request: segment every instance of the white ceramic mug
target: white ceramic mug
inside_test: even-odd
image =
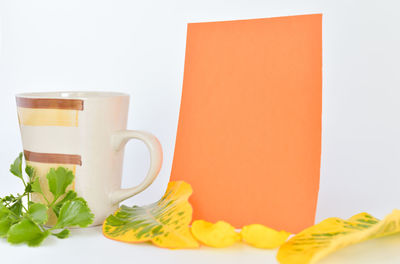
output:
[[[45,92],[43,93],[25,93],[16,95],[18,114],[25,159],[28,164],[34,167],[46,196],[52,197],[47,186],[46,174],[52,168],[62,166],[74,171],[75,177],[74,183],[68,188],[75,190],[81,196],[87,200],[88,204],[95,216],[93,225],[101,224],[106,217],[117,209],[120,202],[143,191],[152,183],[159,173],[162,163],[162,148],[156,137],[145,131],[126,130],[129,102],[129,95],[120,93],[106,92]],[[149,149],[150,155],[150,168],[145,179],[137,186],[127,189],[121,189],[121,182],[124,148],[129,139],[138,139],[143,141]],[[33,194],[32,199],[36,201],[41,201],[42,197]],[[55,220],[53,215],[50,219],[48,224],[53,225]]]

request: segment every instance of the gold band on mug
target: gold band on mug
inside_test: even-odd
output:
[[[34,98],[28,98],[18,97],[16,98],[17,106],[20,107],[26,108],[45,109],[54,109],[73,110],[77,110],[82,111],[84,108],[84,102],[83,100],[75,99],[56,99]]]
[[[43,163],[65,164],[69,164],[80,165],[81,167],[82,163],[81,156],[79,155],[64,154],[44,153],[33,152],[26,150],[24,150],[24,155],[26,160],[29,161]]]

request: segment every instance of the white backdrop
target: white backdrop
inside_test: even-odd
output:
[[[317,215],[317,220],[332,216],[346,217],[361,211],[367,211],[381,217],[400,205],[399,187],[400,183],[400,77],[399,70],[400,52],[399,13],[400,5],[399,1],[333,0],[329,1],[267,0],[204,0],[200,1],[184,0],[133,1],[75,0],[64,1],[44,0],[28,1],[0,0],[0,111],[1,115],[0,142],[0,195],[18,191],[18,181],[8,174],[8,167],[21,148],[13,95],[18,92],[65,90],[105,90],[126,92],[132,95],[128,128],[148,130],[158,136],[164,148],[164,164],[160,176],[148,190],[126,202],[143,204],[157,200],[163,193],[169,178],[172,162],[182,83],[187,23],[193,22],[256,18],[315,13],[323,13],[323,56],[324,60],[322,160],[320,194]],[[130,142],[126,151],[123,186],[131,186],[141,181],[149,164],[146,147],[138,142]]]

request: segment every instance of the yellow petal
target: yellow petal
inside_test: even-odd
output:
[[[268,249],[272,249],[277,248],[283,244],[291,234],[285,231],[278,231],[259,224],[248,225],[243,227],[240,233],[242,237],[242,240],[252,246],[259,248]]]
[[[192,192],[191,186],[183,181],[177,182],[170,182],[165,195],[156,203],[141,207],[137,206],[129,207],[124,205],[113,214],[106,219],[103,225],[103,234],[108,238],[122,242],[135,243],[150,241],[157,246],[173,249],[190,248],[195,248],[199,247],[199,243],[195,240],[190,231],[189,226],[192,215],[192,208],[188,201],[188,199]]]
[[[308,264],[315,263],[327,255],[341,248],[370,239],[389,235],[400,232],[400,210],[395,210],[381,221],[366,213],[360,213],[346,220],[338,218],[329,218],[324,220],[318,224],[304,230],[290,239],[280,247],[277,257],[278,261],[282,264],[299,264],[297,263]]]
[[[205,245],[218,248],[227,247],[232,245],[240,240],[240,235],[236,232],[234,227],[227,223],[223,221],[219,221],[215,224],[202,220],[197,220],[192,223],[191,231],[195,238]]]

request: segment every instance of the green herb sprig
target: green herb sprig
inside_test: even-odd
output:
[[[73,182],[74,176],[73,172],[63,167],[59,167],[56,169],[51,168],[46,177],[49,189],[53,196],[50,200],[44,195],[39,181],[39,177],[36,176],[34,168],[30,166],[25,166],[25,172],[27,176],[23,176],[22,165],[23,155],[21,152],[10,167],[10,172],[21,180],[24,186],[24,193],[15,195],[11,194],[0,199],[0,237],[7,238],[8,242],[13,244],[26,243],[30,246],[38,246],[50,235],[63,239],[69,236],[70,231],[67,227],[79,226],[80,227],[88,227],[93,221],[94,216],[84,199],[77,196],[76,192],[71,190],[67,192],[67,187]],[[56,224],[49,229],[44,226],[48,219],[48,214],[50,208],[57,217]],[[43,197],[45,203],[37,203],[30,200],[31,193],[37,193]],[[55,230],[62,230],[57,232]]]

